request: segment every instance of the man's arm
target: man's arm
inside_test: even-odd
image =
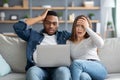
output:
[[[40,21],[43,21],[45,18],[49,10],[50,9],[46,9],[40,16],[33,18],[29,18],[25,20],[25,23],[29,26],[30,26]]]
[[[28,41],[31,33],[32,29],[28,29],[28,26],[32,25],[38,22],[39,21],[45,20],[43,19],[46,17],[48,10],[47,8],[40,16],[33,18],[29,18],[24,21],[20,21],[14,24],[13,27],[17,35],[21,38],[26,41]]]

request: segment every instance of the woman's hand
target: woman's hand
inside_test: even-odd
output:
[[[88,20],[84,17],[83,17],[77,21],[78,24],[79,22],[79,24],[84,26],[84,28],[90,27],[89,26]]]

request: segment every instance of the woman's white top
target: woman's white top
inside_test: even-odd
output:
[[[91,59],[100,60],[97,54],[97,48],[99,48],[103,46],[104,44],[104,42],[102,38],[91,29],[90,28],[86,28],[87,33],[91,36],[90,37],[81,41],[80,43],[76,44],[70,41],[69,42],[71,46],[71,56],[72,60],[79,59],[84,59],[82,60]]]

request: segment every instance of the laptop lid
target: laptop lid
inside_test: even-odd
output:
[[[66,66],[70,66],[71,61],[70,58],[70,46],[68,45],[38,45],[34,54],[33,53],[33,58],[36,64],[37,65],[41,67],[51,67]]]

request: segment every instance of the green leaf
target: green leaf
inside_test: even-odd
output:
[[[107,26],[109,26],[113,24],[111,23],[113,22],[109,21],[107,22]]]
[[[8,0],[3,0],[3,3],[8,3]]]

